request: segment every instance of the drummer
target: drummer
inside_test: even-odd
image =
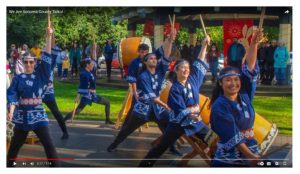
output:
[[[174,66],[174,70],[176,74],[176,77],[170,90],[168,98],[168,105],[173,112],[170,117],[168,125],[159,144],[152,148],[138,166],[143,167],[149,167],[153,166],[157,159],[163,154],[170,144],[174,143],[178,138],[184,134],[188,136],[194,135],[201,139],[205,142],[205,135],[209,132],[209,128],[204,124],[198,116],[199,112],[199,90],[202,84],[203,79],[206,73],[208,67],[204,61],[207,45],[210,40],[209,36],[205,36],[207,37],[203,40],[202,48],[197,60],[196,59],[190,69],[189,63],[185,60],[177,60]]]
[[[168,68],[170,61],[170,55],[173,41],[176,35],[175,30],[170,37],[166,40],[162,47],[163,47],[164,53],[158,61],[157,56],[161,56],[159,54],[149,53],[143,56],[143,61],[145,65],[146,69],[141,73],[137,79],[137,95],[134,99],[131,110],[132,110],[127,120],[123,125],[117,137],[111,145],[106,149],[110,152],[115,151],[118,145],[129,135],[136,129],[141,126],[147,122],[152,121],[156,122],[161,130],[164,131],[167,125],[170,113],[168,105],[160,100],[159,96],[163,80]],[[181,155],[179,151],[172,144],[170,151],[178,155]]]
[[[215,89],[213,91],[211,102],[211,114],[210,121],[212,130],[217,133],[220,139],[219,143],[217,145],[217,149],[212,164],[213,167],[237,167],[253,165],[257,164],[257,160],[260,158],[256,139],[254,137],[253,126],[255,118],[255,114],[254,109],[251,103],[253,99],[256,86],[257,78],[259,74],[259,68],[256,61],[257,49],[260,40],[263,34],[261,30],[255,30],[252,37],[246,60],[242,67],[241,71],[234,67],[227,67],[221,70]]]
[[[48,86],[44,96],[43,97],[43,101],[49,109],[58,123],[60,128],[61,128],[63,134],[61,138],[62,139],[68,139],[69,136],[66,125],[63,119],[63,117],[57,105],[55,97],[53,79],[54,74],[54,70],[56,63],[56,59],[59,58],[60,52],[59,48],[56,46],[55,45],[55,38],[53,34],[52,41],[52,47],[51,54],[53,58],[52,60],[51,71],[51,75],[49,79]],[[38,68],[39,64],[37,67]]]
[[[33,131],[39,139],[44,147],[44,149],[51,166],[59,166],[59,161],[55,160],[57,157],[57,153],[51,138],[48,124],[49,124],[48,116],[43,107],[42,102],[42,97],[46,91],[51,73],[52,56],[50,55],[51,51],[51,40],[53,32],[53,28],[48,27],[47,31],[46,46],[41,58],[41,62],[38,68],[34,69],[36,62],[36,58],[31,55],[30,53],[24,57],[25,72],[14,77],[10,87],[7,90],[7,99],[9,107],[9,111],[7,115],[7,119],[15,124],[14,133],[7,156],[7,167],[13,167],[16,156],[17,157],[18,153],[25,141],[29,131]]]

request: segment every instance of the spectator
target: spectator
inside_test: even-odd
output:
[[[286,76],[286,72],[287,62],[289,58],[289,54],[286,47],[284,45],[283,41],[279,40],[281,41],[278,41],[278,46],[275,51],[274,54],[274,65],[275,73],[277,84],[278,85],[283,85],[285,84]]]
[[[78,74],[78,66],[80,65],[81,57],[81,51],[80,47],[78,47],[76,42],[72,45],[74,46],[70,49],[69,56],[70,62],[72,67],[71,68],[71,73],[73,77],[77,76]]]
[[[197,40],[196,45],[193,49],[192,52],[191,58],[191,62],[189,62],[190,64],[194,62],[194,60],[196,60],[201,50],[201,40]]]
[[[218,58],[220,57],[220,53],[218,49],[216,44],[212,44],[207,56],[208,64],[209,62],[209,67],[211,71],[212,75],[212,80],[213,84],[215,82],[217,78],[218,64]]]
[[[40,60],[41,54],[41,49],[39,47],[38,43],[34,44],[35,45],[31,48],[31,52],[37,57],[37,60]]]
[[[58,51],[56,61],[57,73],[58,77],[61,77],[62,75],[62,60],[64,57],[65,56],[61,54],[61,48],[60,50],[59,45],[58,47],[57,45],[53,48]]]
[[[266,54],[266,45],[265,43],[261,43],[257,53],[257,58],[260,70],[260,79],[262,83],[266,80],[265,75],[265,70]]]
[[[113,54],[115,50],[114,43],[113,45],[112,40],[108,40],[105,46],[104,50],[104,54],[106,63],[107,73],[107,80],[110,81],[111,75],[111,67],[113,56]]]
[[[277,44],[276,40],[272,40],[271,43],[271,44],[268,48],[267,46],[266,53],[266,60],[265,65],[266,75],[266,79],[264,83],[264,84],[271,85],[271,83],[274,77],[274,53],[276,49],[277,45]]]
[[[68,50],[64,47],[61,53],[63,57],[63,55],[64,55],[63,59],[62,64],[63,73],[61,81],[62,80],[67,80],[68,72],[70,65],[70,63],[68,55]]]
[[[243,45],[238,42],[238,38],[236,37],[235,36],[233,44],[229,47],[228,52],[228,62],[229,66],[233,66],[239,69],[241,69],[242,60],[245,54],[245,49]]]

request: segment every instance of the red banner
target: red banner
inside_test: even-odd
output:
[[[247,49],[251,40],[253,28],[252,29],[253,24],[253,20],[246,20],[240,19],[242,20],[223,20],[223,32],[224,38],[223,40],[224,44],[223,48],[224,58],[224,66],[228,65],[227,64],[227,57],[228,49],[233,42],[233,40],[236,36],[238,38],[239,42],[240,43]]]
[[[145,22],[143,35],[148,36],[153,36],[154,34],[154,22],[152,20],[148,20]]]
[[[170,23],[166,23],[164,26],[164,36],[168,35],[170,33],[171,29],[171,24]],[[175,28],[178,33],[180,25],[180,24],[176,22],[175,23]]]

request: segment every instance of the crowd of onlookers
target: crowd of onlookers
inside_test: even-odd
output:
[[[291,56],[287,49],[282,41],[273,40],[269,43],[262,43],[258,49],[257,58],[260,69],[260,76],[259,83],[266,85],[276,84],[277,85],[285,85],[290,84],[289,80],[290,78],[291,64],[290,60]],[[75,42],[69,46],[63,45],[56,45],[56,49],[60,50],[60,54],[56,60],[57,75],[61,80],[65,80],[69,77],[75,77],[79,75],[80,62],[83,58],[92,57],[92,44],[86,45],[84,46]],[[36,56],[36,60],[39,62],[42,50],[37,43],[30,48],[25,44],[18,48],[15,43],[11,45],[7,52],[7,74],[8,82],[12,75],[16,75],[24,72],[23,58],[26,54],[31,53]],[[218,70],[223,67],[219,67],[225,61],[221,50],[219,50],[216,44],[212,42],[207,53],[206,60],[209,65],[212,76],[212,81],[215,82],[218,75]],[[228,49],[226,61],[227,65],[233,66],[240,68],[246,53],[244,46],[238,41],[238,38],[234,38],[232,43]],[[110,80],[111,74],[113,55],[117,50],[116,45],[109,39],[103,47],[97,46],[97,59],[103,55],[105,58],[107,79]],[[191,63],[195,59],[196,59],[201,50],[201,41],[198,39],[195,46],[191,45],[176,46],[178,51],[180,52],[180,58],[185,59]],[[69,71],[71,75],[68,75]]]
[[[59,50],[59,54],[56,60],[56,65],[57,77],[63,80],[67,80],[68,77],[75,77],[79,75],[80,64],[81,60],[88,57],[92,57],[92,44],[88,44],[84,48],[82,44],[79,44],[75,42],[69,46],[63,45],[56,45],[54,49]],[[9,49],[7,51],[7,62],[6,60],[7,77],[8,85],[13,75],[17,75],[23,73],[24,73],[24,68],[23,59],[27,54],[32,53],[32,55],[35,55],[36,61],[39,62],[41,58],[41,52],[44,50],[38,44],[34,44],[30,49],[25,43],[21,47],[17,47],[16,44],[11,44]],[[98,44],[96,53],[97,59],[103,54],[105,56],[105,60],[107,68],[107,77],[110,78],[111,74],[111,64],[114,52],[116,52],[116,49],[114,45],[111,40],[108,40],[104,47],[102,49]]]
[[[271,42],[265,43],[261,43],[259,48],[257,56],[258,64],[260,68],[260,76],[259,83],[265,85],[286,85],[291,84],[291,68],[292,52],[289,53],[283,41],[281,40],[277,41],[273,39]],[[233,66],[239,68],[241,68],[246,51],[244,47],[238,40],[238,38],[234,38],[232,43],[229,47],[227,51],[227,56],[226,61],[227,65]],[[221,63],[224,63],[222,51],[219,50],[216,44],[212,43],[207,53],[206,60],[209,65],[212,76],[212,81],[214,82],[218,75],[218,71],[221,67],[220,66],[220,59],[222,59]],[[181,57],[191,62],[196,58],[199,53],[201,49],[201,43],[199,39],[196,43],[196,46],[191,45],[189,46],[186,44],[179,48],[181,53]]]

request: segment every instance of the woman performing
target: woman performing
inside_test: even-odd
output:
[[[54,70],[56,64],[56,60],[58,57],[60,53],[60,50],[55,45],[55,38],[53,33],[51,48],[52,46],[51,54],[52,58],[51,71],[51,75],[48,82],[48,86],[44,96],[43,97],[43,101],[50,110],[54,117],[57,121],[63,133],[61,139],[68,139],[69,136],[67,130],[63,117],[58,107],[55,99],[54,88],[53,82]]]
[[[146,67],[146,69],[141,73],[137,79],[136,84],[136,90],[137,96],[133,98],[133,102],[130,114],[127,120],[123,125],[118,135],[114,141],[107,149],[107,151],[111,152],[116,150],[117,146],[122,142],[135,130],[144,124],[150,121],[156,122],[161,130],[164,131],[167,125],[169,118],[170,113],[167,105],[160,100],[159,96],[163,80],[166,73],[168,69],[169,64],[171,60],[167,58],[169,58],[171,53],[172,43],[176,36],[176,32],[174,30],[171,35],[165,42],[162,47],[164,54],[159,54],[149,53],[144,56],[143,61]],[[175,148],[174,143],[171,146],[170,151],[180,156],[180,152]],[[161,56],[161,59],[156,57]]]
[[[258,64],[256,62],[257,49],[259,42],[263,35],[262,30],[255,30],[246,56],[246,60],[242,67],[241,71],[237,68],[229,66],[221,70],[213,93],[210,105],[211,105],[211,114],[210,121],[212,130],[219,136],[220,140],[217,146],[216,152],[212,162],[212,167],[239,167],[253,165],[257,164],[257,160],[259,159],[257,142],[254,138],[253,126],[255,118],[255,114],[254,109],[251,103],[253,99],[256,87],[256,83],[259,72]]]
[[[179,60],[175,63],[174,68],[175,73],[177,77],[174,81],[169,93],[168,101],[168,105],[173,112],[170,117],[168,125],[159,144],[152,148],[148,153],[145,158],[139,165],[141,167],[149,167],[153,166],[156,161],[166,150],[171,144],[175,142],[178,138],[184,134],[188,136],[196,135],[198,137],[203,140],[210,129],[204,124],[198,116],[199,112],[199,90],[201,86],[203,79],[208,67],[203,61],[205,56],[207,45],[210,40],[208,35],[203,41],[202,48],[200,53],[198,57],[194,62],[190,69],[189,63],[185,60]]]
[[[81,99],[79,104],[75,112],[77,114],[81,112],[87,104],[90,105],[94,103],[105,105],[105,111],[106,119],[105,123],[108,124],[114,124],[110,119],[110,101],[104,97],[100,96],[96,94],[96,77],[92,74],[96,73],[94,68],[96,65],[95,60],[94,60],[90,58],[87,58],[82,61],[81,66],[82,68],[80,76],[80,83],[78,91],[78,95],[81,95]],[[73,111],[72,111],[68,113],[64,119],[64,121],[66,121],[72,117]],[[94,53],[97,50],[95,49],[94,49]],[[94,48],[95,48],[95,43],[93,47]]]
[[[7,93],[7,99],[9,107],[9,111],[7,115],[7,119],[15,124],[14,133],[11,143],[10,148],[7,155],[7,166],[10,167],[12,166],[19,151],[26,139],[29,131],[33,130],[40,140],[45,150],[46,154],[51,166],[58,166],[59,164],[57,160],[50,160],[57,158],[57,154],[54,146],[52,142],[48,126],[48,120],[47,115],[42,105],[42,97],[47,89],[48,81],[50,77],[51,73],[51,67],[52,59],[50,54],[51,52],[51,41],[53,30],[50,26],[47,30],[46,47],[46,52],[44,52],[41,59],[41,63],[38,68],[34,69],[36,62],[35,58],[30,55],[30,54],[24,58],[25,69],[25,73],[15,76],[10,87],[8,88]]]

